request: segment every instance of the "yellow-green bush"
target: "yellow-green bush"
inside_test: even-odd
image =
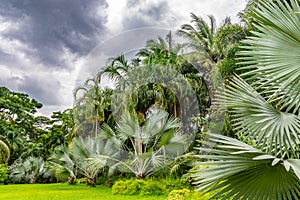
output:
[[[181,189],[179,190],[174,190],[170,192],[168,196],[168,200],[207,200],[211,197],[212,197],[214,193],[203,193],[187,189]],[[218,200],[222,198],[213,198],[214,200]]]
[[[132,179],[128,180],[125,181],[121,180],[120,180],[116,182],[115,183],[112,188],[112,193],[115,194],[119,194],[138,195],[144,196],[147,195],[160,195],[167,194],[168,192],[163,182],[160,182],[152,180],[137,180]]]
[[[168,200],[185,200],[189,197],[191,192],[189,191],[191,190],[186,189],[182,189],[180,190],[173,190],[169,193],[168,198]]]
[[[113,186],[112,187],[112,193],[115,194],[125,194],[126,190],[127,190],[127,186],[128,182],[120,180],[120,181],[115,182]]]
[[[166,188],[164,184],[162,183],[157,182],[159,181],[148,180],[143,182],[145,182],[145,185],[140,192],[140,195],[144,196],[147,195],[162,195],[166,193]]]
[[[0,164],[0,183],[2,183],[8,178],[7,169],[6,165],[4,164]]]

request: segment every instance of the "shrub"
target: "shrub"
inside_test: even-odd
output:
[[[13,165],[10,166],[10,175],[9,177],[11,182],[16,183],[43,183],[50,182],[53,176],[52,172],[50,172],[46,166],[46,164],[42,157],[29,157],[24,160],[20,159],[15,161]]]
[[[67,172],[63,166],[57,166],[55,170],[54,171],[54,175],[57,180],[57,182],[67,182],[69,180],[70,174],[68,171]]]
[[[125,192],[126,194],[135,195],[140,194],[143,189],[147,187],[147,185],[146,181],[142,180],[130,180],[125,182],[129,182],[127,184],[127,190]]]
[[[147,195],[161,195],[165,194],[166,189],[165,188],[163,183],[159,183],[158,181],[148,180],[147,181],[143,181],[146,183],[140,192],[140,195],[144,196]]]
[[[173,190],[188,189],[192,189],[192,188],[189,182],[185,180],[179,179],[166,179],[164,180],[159,180],[159,182],[162,182],[165,187],[167,194]]]
[[[115,183],[112,187],[112,193],[115,194],[125,194],[126,189],[127,191],[127,186],[128,182],[120,180],[120,181],[115,182]]]
[[[80,179],[76,179],[76,184],[80,184],[87,183],[87,178],[78,178]]]
[[[174,190],[170,192],[168,196],[168,200],[206,200],[213,196],[213,193],[206,193],[204,194],[200,192],[194,191],[187,189],[182,189],[180,190]],[[221,198],[212,198],[215,200],[219,200]]]
[[[111,176],[102,175],[98,177],[97,176],[96,183],[97,185],[108,186],[106,187],[111,187],[115,184],[114,183],[120,180],[127,180],[131,178],[133,176],[127,176],[123,174],[113,174],[115,175]]]
[[[4,164],[0,164],[0,183],[3,183],[8,178],[7,169],[6,165]]]
[[[129,179],[131,180],[121,181],[123,180],[118,181],[113,185],[112,189],[112,193],[115,194],[119,194],[138,195],[143,195],[141,196],[150,195],[161,195],[166,194],[164,185],[161,183],[157,181],[150,180],[144,181],[146,180],[139,180]]]
[[[146,184],[147,184],[146,181],[142,180],[135,180],[132,179],[123,181],[122,180],[118,181],[113,185],[112,190],[113,194],[124,194],[135,195],[140,194],[143,189],[147,187]]]
[[[185,200],[189,197],[191,192],[189,191],[191,190],[186,189],[182,189],[180,190],[173,190],[169,193],[168,198],[168,200]]]
[[[168,195],[169,192],[175,189],[179,189],[190,188],[190,186],[187,182],[177,179],[166,179],[156,180],[152,179],[142,180],[128,179],[130,180],[122,180],[118,181],[113,185],[112,190],[113,194],[120,194],[139,195],[143,195],[141,196],[150,195]]]

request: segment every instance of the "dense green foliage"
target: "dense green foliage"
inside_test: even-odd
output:
[[[49,169],[47,167],[45,162],[42,157],[29,157],[23,160],[17,160],[14,164],[10,166],[10,181],[14,183],[48,183],[52,182],[51,179],[53,175]]]
[[[42,134],[43,130],[36,127],[36,121],[33,115],[42,105],[34,99],[30,99],[27,94],[13,92],[4,87],[0,87],[0,126],[1,140],[6,143],[9,148],[11,153],[10,158],[10,163],[11,163],[18,158],[28,152],[23,151],[28,146],[35,146],[31,147],[36,151],[39,151],[38,146],[38,136]]]
[[[8,167],[4,164],[0,164],[0,183],[2,183],[6,181],[8,177],[7,168]]]
[[[72,113],[68,110],[64,112],[57,112],[53,113],[52,119],[42,116],[35,116],[37,109],[41,108],[42,104],[33,99],[30,99],[28,95],[23,93],[13,92],[4,87],[0,87],[0,142],[1,162],[8,162],[10,165],[18,159],[25,159],[31,156],[35,157],[42,156],[45,161],[52,152],[55,147],[61,144],[68,144],[66,139],[72,137],[71,132],[74,128],[74,124],[72,122]]]
[[[173,190],[183,189],[186,188],[191,189],[190,185],[186,182],[179,179],[167,179],[153,180],[155,179],[139,180],[138,180],[131,179],[123,181],[123,180],[118,181],[113,185],[112,190],[113,194],[118,194],[139,195],[143,196],[148,195],[167,195]]]

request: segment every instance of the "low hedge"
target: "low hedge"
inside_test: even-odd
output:
[[[112,188],[113,195],[114,194],[118,194],[139,195],[143,195],[141,196],[150,195],[168,195],[172,190],[179,189],[189,188],[190,190],[190,186],[187,182],[180,180],[173,180],[169,179],[155,180],[152,179],[142,180],[128,179],[130,180],[120,180],[116,182],[115,183]]]

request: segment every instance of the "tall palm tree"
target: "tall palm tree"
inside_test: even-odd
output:
[[[165,39],[160,36],[155,39],[151,39],[146,42],[145,48],[140,49],[137,55],[143,58],[143,63],[146,64],[170,64],[172,65],[177,64],[180,60],[180,52],[181,52],[184,45],[179,43],[175,43],[172,35],[171,31],[166,35]]]
[[[130,95],[126,98],[122,98],[119,105],[126,104],[125,106],[133,108],[134,107],[136,111],[144,114],[153,104],[159,105],[173,115],[181,118],[182,114],[180,109],[181,106],[178,97],[180,92],[183,101],[184,92],[187,92],[186,87],[179,82],[186,78],[186,82],[190,82],[195,91],[199,92],[197,94],[199,102],[204,109],[200,108],[202,112],[207,106],[207,89],[201,76],[196,75],[197,71],[194,66],[185,59],[183,53],[184,44],[176,43],[175,41],[170,31],[165,38],[159,36],[158,38],[147,40],[145,47],[140,50],[136,55],[142,57],[143,65],[134,67],[129,70],[123,80],[119,80],[117,89],[124,92],[129,86],[134,88],[129,89]],[[167,73],[169,77],[170,70],[175,72],[171,72],[171,75],[178,74],[172,78],[175,80],[168,80]],[[144,83],[151,79],[148,85]],[[188,103],[190,100],[186,100]],[[127,105],[129,103],[132,105]]]
[[[109,120],[107,115],[110,105],[111,100],[112,90],[108,88],[103,88],[101,85],[101,78],[102,74],[100,73],[93,78],[90,78],[86,80],[83,87],[77,87],[74,91],[74,98],[76,102],[75,104],[74,113],[78,124],[79,122],[79,126],[87,123],[94,123],[94,129],[93,127],[95,138],[98,133],[99,125]],[[79,96],[80,92],[84,93]],[[76,131],[80,131],[79,127]],[[84,126],[88,127],[87,124]]]
[[[99,72],[97,76],[100,77],[103,75],[107,75],[111,80],[115,81],[119,81],[120,79],[125,77],[127,72],[130,70],[131,66],[123,54],[122,54],[118,56],[117,57],[108,59],[107,63],[108,65],[103,69]]]
[[[191,22],[194,23],[194,26],[190,24],[186,24],[182,25],[180,29],[178,30],[178,34],[188,39],[191,47],[198,51],[205,53],[208,58],[214,63],[218,62],[219,58],[219,56],[216,47],[215,34],[216,36],[217,27],[215,18],[211,15],[208,16],[209,20],[208,24],[203,18],[199,17],[192,13],[191,14],[191,18],[192,18]]]
[[[249,37],[244,43],[248,44],[240,54],[249,72],[242,74],[246,81],[239,77],[235,77],[227,88],[223,101],[230,110],[233,117],[233,122],[236,132],[241,133],[247,142],[242,142],[235,139],[213,134],[209,135],[209,141],[217,144],[214,149],[201,148],[202,152],[210,153],[199,157],[210,160],[199,164],[211,165],[210,168],[200,170],[194,175],[199,190],[210,190],[221,189],[217,196],[223,193],[227,193],[224,199],[232,196],[236,199],[290,199],[299,199],[300,194],[300,87],[299,53],[300,47],[300,30],[299,26],[300,20],[300,6],[298,0],[291,0],[290,4],[285,1],[269,1],[257,5],[251,14],[257,25],[258,32],[255,32],[253,37]]]
[[[208,59],[210,64],[215,64],[226,57],[230,49],[238,43],[242,39],[248,34],[244,27],[231,23],[230,18],[226,18],[218,28],[214,16],[210,15],[208,17],[209,20],[208,23],[202,18],[191,13],[191,24],[186,24],[182,25],[178,31],[178,35],[186,38],[189,42],[189,46],[193,49],[203,54],[204,59]]]

